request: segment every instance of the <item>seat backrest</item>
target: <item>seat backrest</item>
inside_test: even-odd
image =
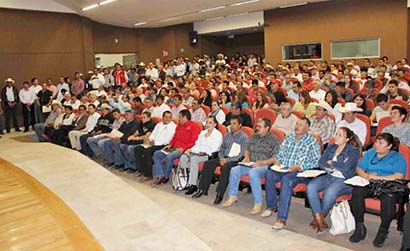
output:
[[[241,129],[247,134],[248,138],[251,138],[254,133],[254,130],[252,128],[244,126],[242,126]]]
[[[251,118],[252,124],[254,123],[254,114],[251,108],[242,108],[243,112],[247,113]]]
[[[374,101],[371,99],[367,98],[366,100],[365,98],[366,105],[369,110],[373,111],[373,110],[375,107]]]
[[[399,148],[399,153],[401,153],[405,160],[407,165],[405,178],[408,180],[409,178],[410,180],[410,149],[407,145],[400,143]]]
[[[346,101],[342,98],[338,98],[338,103],[340,103],[343,107],[345,105]]]
[[[230,109],[229,108],[225,106],[222,106],[220,107],[221,109],[225,114],[225,115],[229,113],[230,111]]]
[[[228,130],[226,126],[222,124],[218,124],[218,130],[222,133],[223,137],[225,137],[228,131]]]
[[[369,144],[370,142],[370,138],[371,134],[370,136],[371,129],[370,118],[363,114],[356,113],[356,117],[361,120],[365,123],[367,128],[366,132],[365,145]]]
[[[302,112],[298,111],[293,111],[291,112],[299,118],[304,118],[305,116],[306,115]]]
[[[318,143],[320,148],[320,151],[322,154],[323,150],[323,146],[322,141],[319,135],[312,133],[310,133],[312,137],[314,137]]]
[[[207,116],[208,116],[211,110],[209,107],[203,104],[202,103],[200,107],[204,110],[204,111],[206,115]]]
[[[287,102],[291,104],[292,106],[292,108],[295,104],[295,100],[294,99],[290,97],[286,97]]]
[[[274,128],[271,128],[271,133],[278,137],[278,138],[282,143],[285,139],[286,135],[282,130]]]
[[[396,105],[398,105],[404,108],[408,111],[409,110],[409,106],[407,102],[403,100],[391,99],[390,101],[389,99],[389,104]]]
[[[162,122],[162,118],[158,117],[152,117],[151,120],[155,122],[157,124],[161,122]]]
[[[276,112],[270,109],[264,108],[260,109],[258,109],[255,114],[255,119],[254,128],[256,128],[257,123],[259,119],[264,117],[268,118],[271,122],[271,125],[273,125],[276,119]]]
[[[380,134],[385,127],[387,127],[387,126],[392,124],[391,117],[392,116],[386,116],[388,117],[384,117],[379,120],[377,128],[376,135]]]

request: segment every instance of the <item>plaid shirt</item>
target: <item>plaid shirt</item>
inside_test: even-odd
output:
[[[246,134],[241,130],[239,130],[237,134],[233,135],[233,133],[232,132],[228,132],[224,138],[218,154],[218,158],[225,157],[226,157],[227,161],[230,162],[238,161],[243,157],[248,144],[249,140]],[[234,143],[239,144],[241,148],[240,154],[237,156],[228,157],[230,151],[233,144]]]
[[[304,170],[310,169],[318,167],[318,161],[320,157],[320,148],[318,143],[309,133],[305,133],[305,135],[296,143],[296,136],[293,132],[292,134],[287,135],[284,141],[281,145],[278,154],[276,155],[276,159],[279,163],[284,165],[288,167],[295,166],[300,166]]]
[[[315,115],[311,120],[310,133],[313,133],[318,135],[321,139],[323,144],[324,144],[328,143],[329,139],[334,135],[335,128],[335,124],[333,120],[328,116],[325,116],[320,122],[316,119]]]

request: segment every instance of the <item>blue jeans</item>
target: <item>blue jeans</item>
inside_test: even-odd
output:
[[[38,123],[34,125],[34,129],[37,137],[39,141],[40,142],[44,142],[46,141],[43,137],[45,125],[44,123]]]
[[[93,135],[91,133],[87,133],[87,134],[80,136],[80,138],[81,152],[87,156],[91,158],[92,157],[94,157],[94,154],[88,144],[88,140],[89,138],[93,138]]]
[[[162,177],[169,178],[170,173],[172,169],[174,160],[178,159],[183,154],[181,153],[174,152],[167,154],[164,153],[160,150],[158,150],[154,152],[153,159],[154,163],[153,174],[154,177]]]
[[[240,178],[245,175],[248,175],[251,187],[254,203],[255,204],[262,204],[262,191],[260,179],[266,175],[268,169],[268,165],[261,166],[253,168],[248,167],[239,165],[232,168],[230,172],[229,181],[229,196],[236,196],[238,191],[238,187],[240,182]]]
[[[117,159],[118,158],[120,164],[118,165],[125,165],[123,166],[127,169],[136,169],[135,162],[134,149],[138,146],[136,145],[129,145],[121,143],[119,146],[119,150],[118,153],[116,148],[114,153],[116,157],[113,159]]]
[[[334,177],[329,174],[325,174],[327,175],[320,176],[310,181],[307,187],[307,196],[313,213],[317,213],[321,212],[325,214],[328,214],[330,210],[336,202],[336,200],[340,195],[347,194],[351,194],[353,187],[345,184],[343,179]],[[322,201],[320,200],[319,193],[323,191],[323,196]]]
[[[120,144],[122,142],[118,141],[114,142],[111,140],[105,140],[107,141],[102,141],[102,144],[99,144],[100,150],[104,159],[107,164],[113,164],[114,162],[114,152],[115,146]]]
[[[95,137],[91,137],[87,139],[87,143],[93,153],[94,156],[100,156],[101,154],[101,152],[98,145],[100,144],[98,143],[104,140],[111,140],[108,138],[106,138],[102,135],[99,136]]]
[[[281,173],[270,170],[266,173],[265,180],[265,188],[266,192],[267,208],[273,209],[278,207],[278,214],[277,219],[285,221],[287,220],[293,191],[294,187],[299,183],[303,183],[307,182],[307,179],[297,177],[297,172],[289,173]],[[276,186],[276,182],[281,182],[281,186],[279,198],[279,208],[277,199],[278,193]]]

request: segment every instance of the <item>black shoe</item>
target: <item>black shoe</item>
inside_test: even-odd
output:
[[[128,168],[127,173],[131,174],[136,172],[137,171],[133,169],[129,169]]]
[[[349,239],[351,241],[349,242],[356,243],[360,241],[365,239],[367,232],[367,230],[364,224],[362,223],[356,223],[356,227],[354,232],[352,236],[351,235]]]
[[[200,190],[199,190],[194,194],[193,194],[192,198],[199,198],[203,195],[206,196],[209,194],[207,192]]]
[[[185,195],[191,195],[197,191],[198,190],[196,185],[191,185],[185,193]]]
[[[383,246],[386,239],[387,239],[389,231],[381,228],[380,227],[375,238],[373,242],[373,244],[374,246],[379,248]]]
[[[15,132],[21,132],[21,131],[18,127],[17,129],[16,127]]]
[[[217,193],[216,197],[213,203],[215,205],[219,205],[223,200],[223,194],[219,193]]]

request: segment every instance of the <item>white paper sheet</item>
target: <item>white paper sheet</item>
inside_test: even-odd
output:
[[[322,174],[326,173],[326,171],[322,170],[306,170],[297,174],[297,177],[312,178],[316,177]]]
[[[369,181],[359,176],[355,176],[351,178],[344,181],[345,184],[356,186],[364,187],[368,185],[369,185]]]
[[[241,165],[251,167],[256,163],[254,162],[240,162],[237,164]]]
[[[241,152],[241,146],[239,144],[235,143],[233,143],[229,152],[228,157],[234,157],[238,156]]]
[[[288,172],[288,167],[287,167],[283,165],[277,166],[279,165],[274,165],[270,167],[270,169],[278,172],[284,173]]]
[[[121,132],[115,129],[114,129],[109,133],[109,137],[114,138],[121,138],[124,134]]]

